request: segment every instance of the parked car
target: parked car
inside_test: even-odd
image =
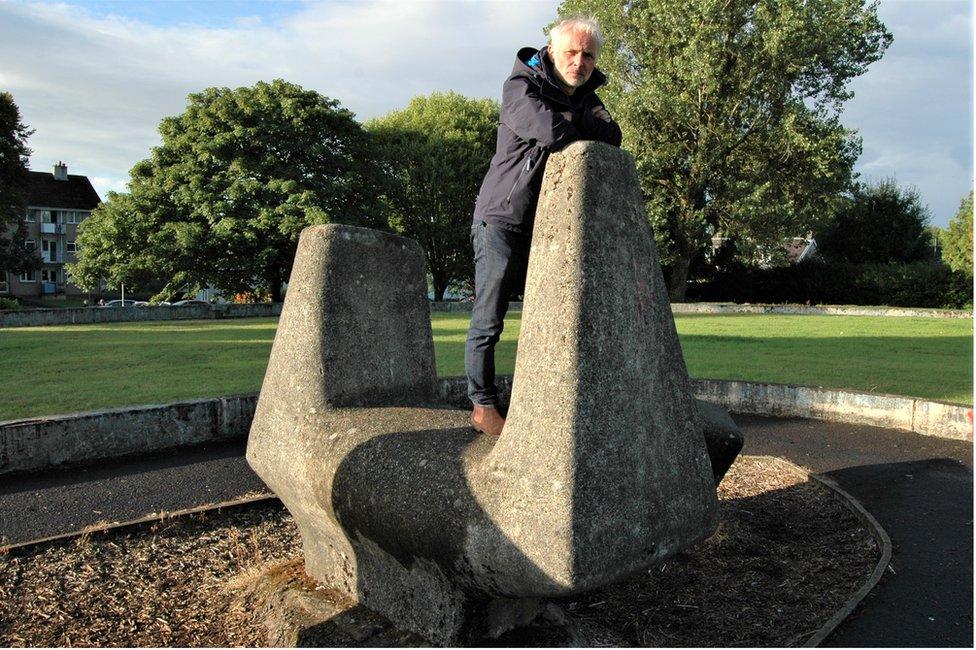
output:
[[[138,301],[127,299],[123,300],[117,299],[106,302],[103,306],[106,307],[123,307],[137,306]]]
[[[210,305],[210,303],[206,301],[194,299],[190,299],[188,300],[183,300],[172,303],[174,306],[195,305]]]

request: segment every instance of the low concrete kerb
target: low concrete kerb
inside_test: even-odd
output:
[[[673,314],[704,314],[709,315],[732,314],[824,315],[933,318],[944,318],[953,319],[974,317],[971,310],[844,305],[760,304],[715,303],[670,303]],[[431,312],[470,312],[473,306],[472,302],[439,301],[431,303]],[[510,311],[520,311],[523,305],[519,302],[510,304]]]
[[[829,488],[862,523],[868,529],[881,551],[881,554],[872,572],[862,585],[832,617],[815,633],[805,642],[803,647],[819,647],[851,614],[880,581],[889,565],[892,555],[892,542],[887,532],[867,509],[854,497],[843,489],[831,478],[818,474],[809,474],[810,478]]]
[[[108,308],[89,307],[64,309],[29,309],[0,311],[0,328],[27,327],[124,322],[270,317],[280,316],[282,303],[237,304]],[[972,310],[962,310],[830,305],[765,304],[708,303],[671,303],[671,309],[674,314],[757,314],[866,316],[940,318],[972,318]],[[447,301],[430,302],[430,312],[471,312],[473,302]],[[509,311],[522,311],[522,302],[512,302]]]
[[[71,465],[214,441],[245,437],[249,431],[257,400],[257,393],[187,401],[171,404],[113,409],[0,422],[0,475],[41,470],[62,465]],[[973,441],[973,416],[971,407],[898,396],[869,394],[811,387],[711,379],[694,379],[693,384],[696,398],[717,404],[737,413],[829,420],[899,429],[920,434],[967,441]],[[439,380],[440,401],[462,408],[468,407],[464,377],[450,377]],[[497,378],[502,399],[507,400],[511,390],[512,376],[505,375]]]
[[[282,303],[264,303],[236,304],[226,303],[209,305],[162,305],[152,306],[53,308],[6,310],[0,311],[0,328],[56,326],[127,322],[227,319],[273,317],[280,315]]]

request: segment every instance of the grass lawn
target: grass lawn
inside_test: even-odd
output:
[[[192,398],[259,391],[278,320],[274,318],[214,321],[178,321],[0,329],[0,420],[73,412],[117,406],[164,403]],[[870,317],[760,315],[679,315],[676,322],[691,376],[825,386],[867,392],[890,393],[965,404],[972,404],[973,370],[973,319],[878,318]],[[432,319],[439,375],[463,375],[463,349],[469,315],[436,312]],[[507,328],[495,354],[499,373],[513,373],[520,314],[514,313],[507,321]]]

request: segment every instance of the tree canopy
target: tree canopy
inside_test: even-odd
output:
[[[929,217],[927,209],[923,206],[915,188],[900,188],[892,178],[874,184],[860,185],[854,190],[851,197],[840,210],[833,222],[815,236],[821,256],[833,261],[856,263],[877,263],[921,261],[931,257],[931,237],[927,228]]]
[[[26,191],[30,150],[27,145],[27,139],[34,132],[22,123],[19,110],[11,94],[7,92],[0,92],[0,281],[4,272],[19,273],[40,267],[41,262],[36,252],[25,249],[27,233],[24,217],[27,203]]]
[[[300,232],[309,225],[337,222],[373,226],[384,226],[377,199],[382,192],[382,181],[365,133],[351,114],[334,100],[282,80],[235,89],[209,88],[189,96],[186,112],[160,122],[161,145],[130,171],[129,193],[113,193],[82,225],[79,236],[79,261],[70,268],[75,283],[87,288],[105,277],[111,286],[145,287],[155,280],[167,283],[159,295],[189,294],[209,284],[229,293],[256,289],[269,292],[274,300],[280,300],[282,282],[287,280]]]
[[[499,111],[497,102],[486,99],[471,99],[455,93],[435,93],[429,96],[414,97],[407,107],[366,123],[366,127],[373,136],[387,170],[395,181],[387,197],[390,225],[399,233],[418,240],[426,252],[428,269],[432,277],[436,299],[441,300],[451,281],[468,280],[472,273],[469,230],[476,197],[494,150]]]
[[[882,56],[892,37],[877,17],[877,2],[858,0],[651,0],[563,0],[559,16],[587,14],[599,19],[607,38],[596,63],[611,79],[601,96],[623,129],[624,147],[634,155],[662,260],[670,269],[671,299],[683,300],[689,261],[709,247],[713,235],[734,239],[741,254],[752,257],[754,249],[778,245],[783,239],[805,233],[838,208],[838,195],[850,187],[853,165],[860,153],[860,139],[838,119],[844,102],[851,94],[847,84]]]
[[[973,227],[974,195],[972,191],[961,202],[960,207],[956,214],[950,221],[947,228],[941,235],[942,255],[944,261],[951,269],[964,272],[972,276],[973,272]]]

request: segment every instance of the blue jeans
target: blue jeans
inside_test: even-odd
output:
[[[495,382],[494,350],[502,332],[511,296],[524,291],[531,235],[511,231],[481,222],[470,229],[475,265],[475,298],[465,350],[465,363],[468,386],[468,398],[476,405],[498,407],[498,391]]]

